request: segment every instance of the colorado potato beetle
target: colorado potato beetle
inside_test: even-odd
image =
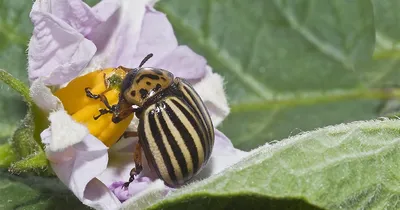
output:
[[[209,114],[203,102],[192,86],[182,78],[176,77],[170,72],[161,68],[142,67],[148,59],[152,57],[151,53],[143,59],[138,68],[131,69],[122,67],[117,67],[124,69],[127,73],[122,82],[120,88],[120,93],[118,103],[114,105],[109,104],[107,98],[103,95],[98,95],[92,94],[89,88],[85,89],[87,96],[94,99],[99,99],[104,103],[107,108],[99,110],[100,114],[94,118],[96,119],[103,115],[109,113],[113,114],[112,119],[113,123],[117,123],[134,113],[139,120],[139,124],[137,130],[137,134],[139,141],[135,148],[134,155],[135,168],[131,169],[129,181],[124,184],[126,188],[143,169],[142,164],[141,150],[143,150],[150,167],[154,169],[160,179],[162,179],[167,186],[174,187],[181,186],[194,177],[207,163],[211,155],[214,143],[214,128]]]

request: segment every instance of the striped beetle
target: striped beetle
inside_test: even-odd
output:
[[[143,59],[138,68],[130,69],[122,67],[127,73],[121,84],[119,100],[117,104],[111,106],[104,95],[95,95],[90,92],[89,87],[85,89],[87,96],[94,99],[99,99],[104,103],[107,108],[98,110],[101,113],[93,118],[97,119],[102,115],[109,113],[113,113],[112,122],[117,123],[134,113],[139,120],[137,133],[126,133],[125,137],[130,136],[138,136],[139,140],[134,152],[134,156],[135,168],[131,169],[129,181],[124,184],[126,188],[143,169],[142,164],[141,150],[143,149],[146,158],[151,168],[154,168],[159,178],[163,180],[166,185],[172,187],[177,187],[184,184],[196,175],[207,163],[211,155],[214,143],[214,128],[208,112],[203,102],[191,85],[182,78],[176,77],[169,71],[157,68],[142,67],[146,61],[152,57],[151,53]]]

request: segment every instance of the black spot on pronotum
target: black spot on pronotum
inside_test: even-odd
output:
[[[147,78],[154,80],[159,80],[159,76],[151,74],[144,74],[140,75],[138,79],[136,81],[137,85],[142,79]]]
[[[152,83],[147,81],[146,84],[150,86],[151,84]]]
[[[135,97],[136,93],[136,91],[131,91],[130,93],[132,97]]]
[[[146,97],[148,93],[148,91],[147,90],[142,88],[142,89],[139,90],[139,92],[141,96],[142,99],[146,98]]]
[[[157,90],[161,89],[161,85],[159,84],[158,83],[154,89],[154,91],[159,91]]]
[[[162,71],[158,69],[153,69],[152,71],[155,73],[159,75],[163,75]]]

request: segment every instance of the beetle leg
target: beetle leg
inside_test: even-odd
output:
[[[89,87],[87,87],[86,89],[85,87],[85,92],[87,97],[91,98],[96,99],[100,98],[100,95],[94,94],[91,92]]]
[[[125,137],[123,138],[136,137],[138,136],[138,133],[134,131],[127,131],[125,132],[124,132],[123,136]]]
[[[107,108],[107,109],[111,111],[111,113],[117,112],[116,111],[117,105],[113,105],[111,106],[108,101],[107,97],[105,95],[101,94],[100,97],[100,99],[104,104]]]
[[[107,97],[105,95],[101,94],[94,94],[89,90],[91,89],[87,87],[86,89],[85,87],[85,92],[87,97],[95,99],[100,99],[100,101],[102,101],[109,110],[115,112],[116,106],[116,105],[111,106],[108,101]]]
[[[127,106],[129,107],[123,106],[125,107],[121,108],[121,104],[119,104],[120,106],[118,112],[115,112],[113,117],[112,120],[115,123],[117,123],[123,120],[129,116],[133,113],[138,111],[141,109],[139,108],[134,108],[131,106]]]
[[[106,109],[99,109],[100,114],[96,116],[94,116],[92,117],[96,120],[102,116],[103,115],[109,113],[114,113],[110,110]]]
[[[135,176],[139,175],[140,173],[143,169],[142,163],[142,159],[141,146],[139,142],[136,145],[134,153],[134,160],[135,166],[130,172],[130,176],[129,181],[124,183],[123,186],[125,188],[127,188],[131,182],[133,182],[135,178]]]
[[[90,90],[90,88],[85,88],[85,90],[87,97],[95,99],[100,99],[101,102],[103,102],[107,109],[99,109],[100,114],[96,116],[92,117],[96,120],[100,117],[105,114],[110,113],[114,114],[115,113],[117,109],[117,105],[110,105],[106,96],[102,94],[93,94]]]
[[[137,132],[133,131],[125,131],[123,134],[119,139],[119,141],[122,137],[126,138],[133,137],[137,137],[138,136]]]

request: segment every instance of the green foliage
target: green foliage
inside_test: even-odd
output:
[[[373,5],[368,1],[312,1],[308,0],[290,1],[277,0],[267,1],[201,1],[163,0],[157,7],[168,15],[182,44],[187,44],[196,51],[205,56],[214,70],[224,76],[227,82],[226,87],[232,111],[220,128],[233,142],[238,148],[249,150],[272,140],[277,140],[318,127],[357,120],[375,119],[378,115],[377,109],[383,96],[381,92],[373,96],[369,95],[371,88],[378,88],[400,79],[398,68],[400,64],[398,60],[376,60],[372,58],[375,42],[375,25],[386,24],[378,31],[381,37],[386,37],[390,40],[400,40],[396,33],[386,36],[397,28],[395,16],[398,5],[392,1],[375,1],[376,10],[376,16],[384,16],[386,19],[374,22]],[[379,37],[376,46],[383,48]],[[387,53],[389,49],[382,49]]]
[[[230,138],[236,147],[245,150],[250,150],[274,140],[285,139],[275,144],[262,146],[235,166],[209,179],[193,184],[173,193],[167,199],[159,201],[160,195],[147,197],[134,204],[135,208],[164,209],[241,209],[245,208],[292,209],[373,209],[396,208],[399,197],[398,171],[400,122],[387,120],[349,123],[313,130],[328,125],[378,118],[382,110],[389,110],[400,106],[397,100],[400,95],[397,85],[400,78],[400,44],[400,31],[398,24],[400,5],[394,0],[359,0],[349,1],[285,0],[257,1],[209,0],[205,1],[161,0],[156,8],[166,13],[173,26],[179,41],[205,57],[211,67],[225,78],[228,97],[232,112],[219,128]],[[0,197],[0,209],[86,209],[56,178],[30,176],[24,172],[42,172],[48,170],[43,151],[39,143],[39,133],[47,126],[45,116],[32,104],[27,89],[26,60],[26,50],[32,28],[28,15],[31,8],[31,1],[12,1],[0,0],[0,68],[8,72],[0,71],[0,77],[6,84],[0,84],[0,165],[8,168],[14,175],[5,170],[0,171],[0,185],[3,192]],[[94,5],[96,0],[88,0],[89,5]],[[310,130],[315,131],[295,135]]]
[[[250,155],[231,168],[218,175],[188,186],[181,190],[174,193],[163,201],[155,204],[149,209],[173,209],[179,207],[183,209],[220,209],[218,203],[222,199],[221,206],[236,204],[237,209],[250,203],[242,203],[252,200],[255,204],[265,202],[264,204],[272,207],[266,209],[298,209],[300,204],[305,209],[313,209],[297,200],[288,202],[287,199],[301,199],[316,206],[326,209],[399,209],[400,188],[399,177],[397,173],[400,169],[399,161],[400,157],[400,120],[385,120],[377,121],[356,122],[327,127],[285,139],[273,145],[266,145],[253,151]],[[226,203],[224,199],[236,200],[231,203]],[[192,203],[196,203],[195,208],[192,208]]]
[[[45,209],[51,210],[55,209],[60,210],[67,210],[74,209],[81,210],[89,208],[83,206],[79,200],[73,195],[70,192],[66,187],[55,178],[46,178],[34,176],[17,176],[9,174],[8,171],[0,170],[0,184],[2,192],[0,198],[0,209],[6,210],[17,209],[42,210]]]

